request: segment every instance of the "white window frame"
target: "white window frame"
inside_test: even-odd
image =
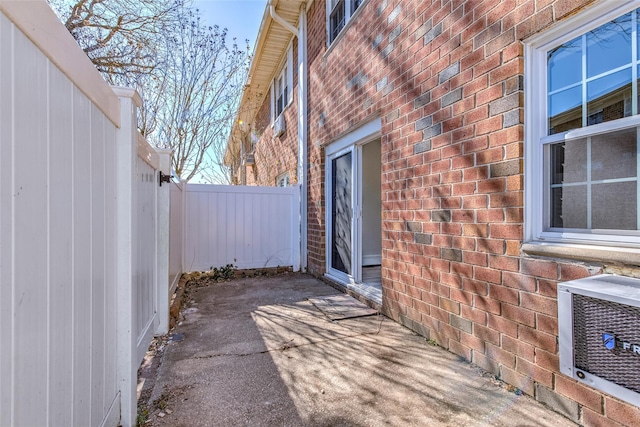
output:
[[[357,10],[361,9],[364,4],[367,0],[328,0],[326,3],[326,23],[327,45],[330,46],[335,41],[348,25],[349,22],[356,12]],[[342,7],[343,4],[344,10],[344,22],[341,28],[337,32],[334,37],[332,37],[333,33],[331,26],[331,18],[334,12],[338,7]],[[356,6],[357,1],[360,3]]]
[[[597,4],[540,34],[525,41],[525,211],[524,234],[525,242],[536,243],[592,245],[639,248],[640,244],[640,233],[636,231],[620,231],[612,230],[609,234],[583,232],[553,231],[545,230],[545,225],[548,221],[549,209],[545,190],[548,180],[549,171],[545,162],[545,145],[556,142],[632,127],[640,127],[640,114],[604,123],[589,126],[558,134],[548,135],[547,88],[547,51],[569,41],[616,18],[640,7],[640,0],[620,0],[614,4],[606,1]]]
[[[271,83],[271,125],[273,125],[275,121],[286,109],[293,102],[293,54],[292,43],[288,47],[283,60],[276,75]],[[278,112],[277,109],[278,92],[281,92],[280,81],[284,81],[286,85],[287,94],[285,102],[283,106],[282,111]]]
[[[280,174],[276,179],[276,186],[279,187],[289,187],[290,185],[290,176],[289,172],[287,172]]]

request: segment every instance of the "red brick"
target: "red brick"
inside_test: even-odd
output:
[[[535,349],[535,362],[540,366],[551,371],[555,372],[559,372],[559,355],[555,354],[539,349]]]
[[[462,331],[460,334],[460,342],[466,346],[476,351],[483,353],[485,352],[485,342],[481,339],[471,334],[466,333]]]
[[[461,315],[462,317],[480,325],[487,325],[487,312],[465,305],[461,305]]]
[[[533,362],[535,359],[535,350],[533,346],[506,335],[502,335],[501,340],[501,345],[503,349],[509,352],[513,353],[519,357],[527,360]],[[544,369],[546,367],[541,365]],[[546,369],[550,369],[547,366]]]
[[[492,208],[506,208],[523,206],[523,192],[509,192],[507,193],[498,193],[490,194],[490,198],[489,205]]]
[[[489,289],[489,296],[499,301],[507,303],[514,305],[518,305],[519,299],[519,295],[517,290],[512,288],[508,288],[503,286],[490,284]]]
[[[501,193],[505,191],[505,186],[506,182],[505,178],[501,177],[499,178],[495,178],[482,181],[478,183],[478,192],[483,194],[494,193]]]
[[[535,327],[535,314],[533,311],[520,307],[514,305],[506,304],[502,304],[502,315],[506,318],[512,320],[517,323],[531,327]]]
[[[452,340],[449,341],[449,346],[448,350],[457,355],[462,357],[466,360],[471,360],[472,355],[471,348],[463,343]]]
[[[536,259],[528,258],[523,258],[521,262],[521,272],[526,275],[530,275],[543,278],[550,279],[558,279],[558,266],[555,262]]]
[[[526,375],[521,374],[514,370],[506,367],[502,367],[500,373],[500,379],[516,387],[528,395],[533,396],[534,392],[534,382]]]
[[[627,403],[624,403],[609,397],[605,397],[605,412],[608,418],[621,423],[629,427],[640,427],[640,407],[634,406]]]
[[[501,303],[491,298],[480,295],[474,295],[474,305],[477,309],[496,314],[500,314],[501,308]]]
[[[464,251],[463,254],[463,262],[473,265],[485,267],[488,265],[488,256],[483,253]]]
[[[523,232],[522,225],[518,224],[510,224],[506,225],[498,224],[491,224],[490,229],[490,235],[492,238],[517,239],[522,239]]]
[[[601,393],[574,380],[562,375],[557,375],[555,383],[555,390],[559,393],[599,413],[603,413],[603,398]]]
[[[473,328],[473,334],[485,342],[490,343],[496,346],[500,346],[500,333],[497,331],[488,327],[476,324]]]
[[[459,342],[460,340],[460,335],[461,331],[459,329],[455,328],[448,324],[448,322],[441,322],[438,326],[438,331],[442,333],[446,336],[451,339]]]
[[[517,358],[516,365],[516,371],[517,371],[531,378],[537,382],[551,389],[553,385],[553,376],[551,371],[542,368],[534,364],[529,361],[522,358]]]
[[[486,282],[475,280],[467,279],[463,279],[462,286],[463,289],[472,293],[482,295],[488,295],[488,285]]]
[[[502,116],[501,115],[489,118],[488,118],[481,121],[476,124],[476,135],[481,135],[490,133],[498,130],[502,128]]]
[[[549,316],[538,313],[536,315],[536,328],[544,332],[555,335],[558,335],[558,321],[557,316]]]
[[[459,302],[444,298],[440,298],[439,305],[441,308],[449,312],[456,314],[460,314],[460,304]]]
[[[484,237],[488,237],[488,232],[489,228],[487,224],[479,224],[476,223],[472,224],[463,224],[463,235],[465,236]]]
[[[553,298],[546,297],[535,294],[524,292],[520,292],[520,305],[534,311],[552,316],[557,316],[557,300]]]
[[[504,209],[484,209],[480,211],[477,211],[476,215],[478,223],[489,223],[504,222]]]
[[[488,326],[494,330],[498,331],[502,334],[505,334],[515,338],[517,337],[518,329],[518,324],[501,316],[493,314],[488,314]]]
[[[489,358],[480,352],[477,351],[473,353],[472,362],[480,367],[486,371],[493,373],[494,375],[498,375],[500,372],[500,367],[499,363],[494,360]]]
[[[498,269],[503,271],[503,284],[505,280],[505,276],[509,271],[513,272],[519,270],[519,259],[514,257],[506,257],[502,256],[490,255],[489,258],[489,265],[491,268]]]
[[[555,335],[548,334],[520,324],[518,334],[518,338],[527,343],[534,345],[534,347],[540,348],[546,351],[553,352],[557,352],[557,339]]]
[[[477,249],[491,254],[505,254],[505,244],[504,240],[498,239],[487,239],[483,238],[478,240],[477,245]]]
[[[623,427],[623,425],[608,418],[586,407],[581,407],[582,417],[582,424],[586,427]]]
[[[553,297],[557,297],[557,282],[548,280],[538,279],[537,281],[538,293],[543,296]]]
[[[562,281],[567,281],[579,279],[583,278],[588,277],[594,274],[590,272],[589,267],[577,264],[559,264],[560,270],[560,275],[559,279]]]
[[[455,301],[462,303],[464,305],[471,306],[473,303],[473,296],[471,293],[463,291],[459,289],[451,289],[450,298]]]
[[[494,345],[487,343],[486,348],[485,355],[495,361],[508,368],[515,368],[515,364],[516,358],[514,354],[506,351]]]
[[[501,281],[501,272],[498,270],[477,266],[474,266],[474,278],[477,280],[484,281],[495,284],[499,284]]]
[[[503,279],[502,284],[505,286],[516,289],[529,292],[535,292],[536,288],[536,280],[528,276],[522,275],[522,274],[505,271],[503,274]],[[516,258],[509,258],[514,259],[519,260]]]

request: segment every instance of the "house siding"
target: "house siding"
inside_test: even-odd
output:
[[[522,40],[589,6],[593,1],[568,0],[528,1],[491,0],[425,1],[370,0],[364,4],[330,48],[326,48],[325,1],[316,0],[308,11],[309,33],[309,83],[308,270],[319,277],[326,271],[325,249],[324,150],[328,144],[374,118],[381,117],[383,311],[388,316],[584,425],[638,425],[640,410],[559,374],[557,305],[556,284],[612,270],[607,264],[528,256],[520,250],[523,239],[524,58]]]

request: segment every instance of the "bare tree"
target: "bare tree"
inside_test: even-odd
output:
[[[177,24],[177,14],[184,4],[182,0],[50,0],[51,6],[58,14],[66,27],[98,69],[110,83],[121,84],[124,79],[133,79],[137,76],[151,73],[159,64],[162,58],[158,51],[159,41],[165,33],[173,31]]]
[[[246,76],[248,61],[248,44],[241,49],[234,40],[230,48],[226,42],[227,30],[214,26],[205,26],[196,11],[185,9],[180,18],[181,29],[166,39],[166,50],[171,53],[161,70],[161,76],[155,81],[156,93],[163,94],[156,99],[155,118],[157,129],[149,138],[158,146],[173,149],[173,168],[176,174],[183,179],[190,180],[200,171],[207,170],[203,175],[208,181],[225,183],[227,174],[220,168],[227,138]]]
[[[227,138],[246,76],[249,56],[248,40],[242,49],[234,39],[231,46],[227,46],[227,30],[216,26],[207,26],[201,20],[198,10],[191,7],[190,0],[50,0],[50,4],[87,55],[109,83],[137,88],[143,100],[138,119],[139,130],[154,146],[173,149],[173,170],[180,178],[189,180],[199,173],[207,182],[228,183],[229,178],[222,161]]]

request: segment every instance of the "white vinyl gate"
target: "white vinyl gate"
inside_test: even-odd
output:
[[[135,248],[136,270],[133,278],[135,293],[134,298],[136,302],[134,323],[136,334],[137,361],[141,361],[146,351],[158,324],[158,319],[156,307],[156,262],[157,254],[155,248],[157,248],[156,234],[157,226],[157,196],[156,191],[158,187],[157,172],[159,168],[159,161],[158,156],[148,144],[142,136],[138,136],[138,153],[136,157],[135,190],[136,195],[134,212],[135,218],[135,238],[133,242]]]
[[[0,426],[130,426],[135,424],[137,371],[152,334],[166,333],[168,314],[168,246],[169,186],[158,187],[158,169],[168,172],[169,154],[155,151],[137,132],[137,109],[141,100],[134,90],[109,87],[44,0],[38,1],[0,1]]]

